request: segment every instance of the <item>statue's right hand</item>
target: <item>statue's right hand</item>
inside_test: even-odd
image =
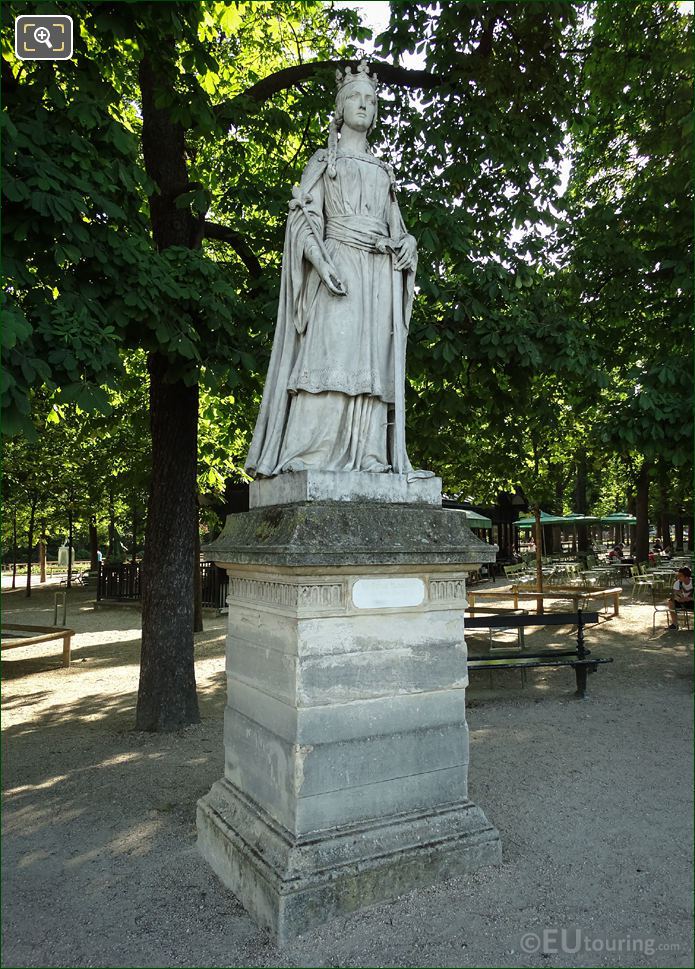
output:
[[[344,285],[336,273],[334,266],[326,260],[322,258],[315,263],[315,267],[323,283],[333,296],[347,296],[347,291]]]

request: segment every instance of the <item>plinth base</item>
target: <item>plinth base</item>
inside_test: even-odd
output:
[[[308,470],[277,475],[275,477],[253,481],[249,487],[249,508],[255,508],[312,502],[353,502],[415,505],[441,508],[441,478],[431,475],[427,477],[418,477],[414,474],[371,473],[359,472],[330,472]]]
[[[341,482],[308,475],[285,475],[260,484],[265,488],[296,488],[306,499],[229,516],[224,532],[207,551],[229,576],[224,778],[198,803],[199,850],[256,920],[283,941],[333,917],[381,902],[436,880],[500,860],[499,836],[480,810],[467,799],[468,733],[465,714],[465,689],[468,683],[464,635],[466,574],[477,563],[494,560],[495,549],[476,539],[460,514],[425,505],[397,503],[393,494],[409,481],[387,481],[393,501],[309,501],[309,494]],[[367,492],[373,480],[395,476],[365,475],[353,486]]]
[[[479,808],[467,800],[434,811],[401,814],[295,838],[256,803],[249,800],[225,778],[197,803],[198,848],[221,880],[233,892],[253,918],[282,943],[332,918],[380,903],[444,878],[460,875],[502,860],[499,834]]]

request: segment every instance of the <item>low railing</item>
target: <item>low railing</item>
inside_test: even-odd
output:
[[[208,561],[200,563],[202,589],[202,603],[204,607],[208,607],[221,609],[225,607],[228,593],[228,576],[225,570],[221,569],[212,562]]]
[[[139,562],[133,563],[111,564],[100,563],[97,581],[97,600],[108,599],[124,601],[125,600],[137,600],[141,598],[141,566]]]
[[[141,571],[141,562],[112,565],[101,563],[99,567],[97,586],[97,600],[133,601],[141,599],[142,594]],[[201,562],[202,606],[221,609],[225,607],[228,591],[228,577],[225,571],[216,566],[212,561]]]

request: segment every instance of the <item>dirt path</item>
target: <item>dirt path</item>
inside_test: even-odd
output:
[[[59,643],[3,653],[4,848],[3,852],[4,966],[209,966],[672,966],[691,966],[692,750],[691,638],[688,632],[651,634],[651,606],[626,606],[621,617],[589,632],[589,646],[616,661],[590,678],[591,698],[582,704],[572,698],[573,676],[569,670],[531,673],[524,689],[516,672],[477,675],[468,694],[471,735],[471,795],[501,830],[504,864],[329,924],[278,950],[204,865],[195,848],[195,802],[223,772],[222,715],[224,700],[224,618],[208,617],[196,649],[203,723],[171,736],[148,735],[132,731],[139,658],[139,612],[133,609],[93,610],[88,591],[72,591],[67,624],[76,629],[72,669],[61,669]],[[28,601],[20,591],[3,595],[5,620],[51,624],[54,592],[40,589]],[[562,640],[567,630],[529,636],[532,645]],[[545,932],[547,953],[527,952]]]

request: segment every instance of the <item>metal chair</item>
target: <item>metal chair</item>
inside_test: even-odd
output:
[[[654,610],[653,615],[653,635],[655,635],[656,619],[659,613],[665,615],[668,627],[671,623],[670,608],[667,602],[661,600],[660,596],[666,593],[670,592],[670,588],[664,589],[657,589],[652,589]],[[690,618],[693,613],[693,609],[679,609],[675,610],[676,620],[676,625],[678,629],[684,628],[690,630]]]
[[[693,609],[681,609],[676,611],[676,624],[679,629],[683,628],[683,621],[685,630],[690,630],[690,618],[693,613]]]
[[[638,591],[648,590],[650,593],[654,588],[654,580],[649,576],[645,574],[632,574],[632,586],[631,597],[633,601],[637,598]]]
[[[656,635],[656,620],[659,613],[664,614],[666,618],[667,626],[670,624],[669,609],[668,604],[658,597],[659,593],[654,589],[652,590],[654,611],[653,614],[653,635]]]

